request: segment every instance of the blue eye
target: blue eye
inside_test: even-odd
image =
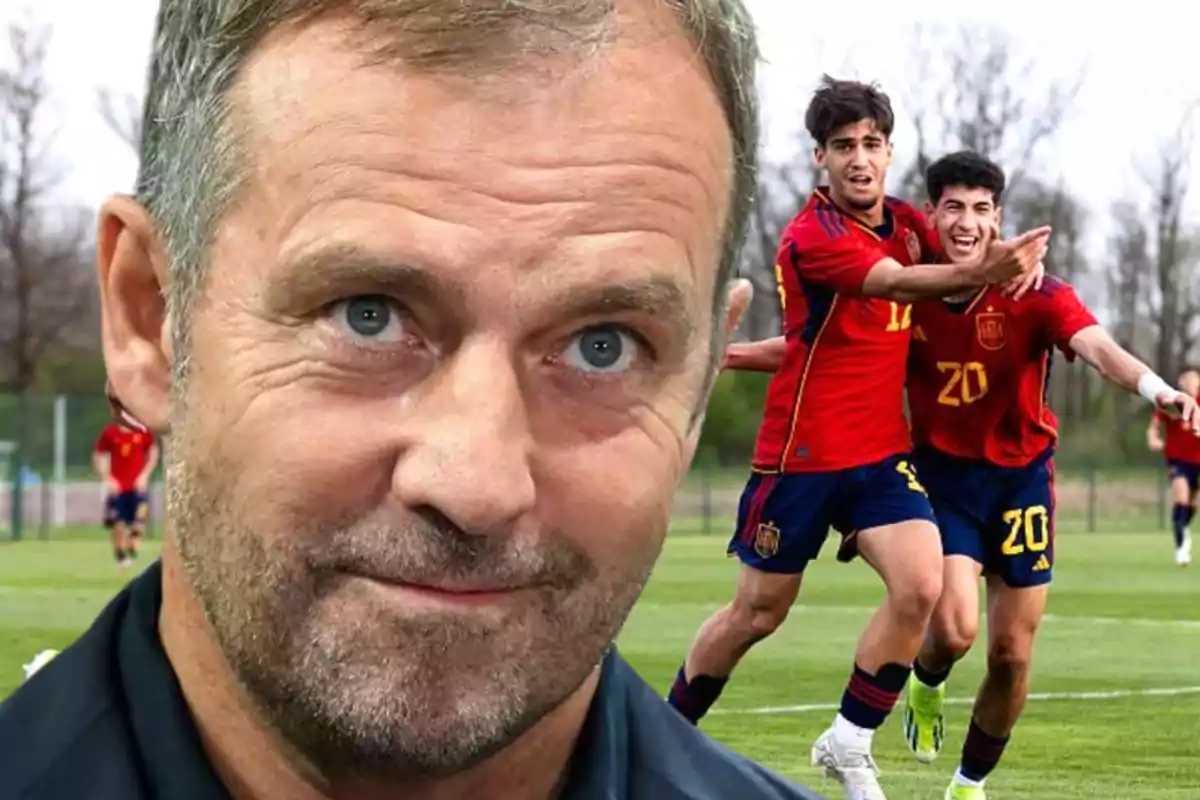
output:
[[[631,334],[616,326],[598,326],[584,331],[571,340],[564,353],[564,359],[567,364],[584,372],[597,373],[613,373],[625,371],[630,367],[640,345]]]
[[[388,298],[381,296],[357,296],[340,301],[331,307],[330,314],[333,323],[353,337],[376,342],[386,342],[397,340],[403,336],[402,314]]]
[[[348,300],[346,306],[345,315],[347,324],[354,332],[366,337],[374,337],[386,330],[392,316],[390,304],[382,298],[374,297],[365,297]]]

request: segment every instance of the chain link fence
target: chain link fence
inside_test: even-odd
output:
[[[95,529],[101,524],[106,490],[92,467],[92,450],[98,436],[111,417],[104,396],[28,396],[22,400],[8,395],[0,395],[0,453],[10,452],[0,469],[0,537],[52,537],[83,529]],[[160,476],[156,476],[151,488],[151,531],[155,520],[161,518],[162,496]]]
[[[20,513],[20,530],[28,537],[68,536],[72,531],[93,530],[100,524],[105,489],[92,470],[91,455],[94,442],[110,416],[103,396],[31,397],[22,410],[15,398],[0,395],[0,502],[0,539],[13,535],[14,508]],[[1166,529],[1169,519],[1169,493],[1163,468],[1135,466],[1097,466],[1059,470],[1057,477],[1057,531],[1062,532],[1148,532]],[[748,469],[697,467],[690,473],[677,494],[674,510],[674,526],[680,532],[729,536]],[[151,521],[162,518],[161,469],[151,487]],[[20,450],[5,460],[2,453],[19,445]],[[22,488],[18,504],[15,487],[19,482]]]

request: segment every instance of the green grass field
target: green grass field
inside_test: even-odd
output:
[[[1042,798],[1068,799],[1177,800],[1200,798],[1200,616],[1200,569],[1182,570],[1172,565],[1168,534],[1141,534],[1069,534],[1061,536],[1051,609],[1039,638],[1032,699],[1001,767],[988,783],[991,800]],[[828,723],[846,677],[856,638],[881,594],[874,575],[861,565],[841,566],[828,557],[811,569],[806,591],[783,629],[749,655],[703,728],[714,737],[835,799],[838,787],[817,776],[807,763],[809,745]],[[0,545],[0,698],[20,681],[22,664],[40,649],[64,646],[80,632],[129,575],[116,573],[101,536]],[[673,535],[651,584],[619,640],[623,652],[658,690],[666,690],[698,624],[730,594],[737,565],[724,557],[722,537]],[[981,676],[981,651],[975,651],[951,678],[948,742],[941,761],[927,768],[910,760],[900,738],[896,715],[879,734],[876,751],[890,799],[939,798],[952,771],[970,710],[966,703]]]

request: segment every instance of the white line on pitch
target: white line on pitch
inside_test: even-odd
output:
[[[1175,627],[1189,629],[1200,629],[1200,619],[1187,619],[1085,616],[1050,614],[1044,615],[1043,621],[1054,623],[1111,625],[1122,624],[1136,626],[1161,627]],[[797,605],[792,608],[792,613],[805,614],[869,614],[877,610],[878,606],[866,605]],[[639,603],[639,608],[658,610],[674,608],[676,604],[649,602]],[[705,606],[716,612],[720,605]]]
[[[1200,685],[1187,687],[1171,687],[1136,690],[1124,690],[1056,693],[1032,693],[1028,696],[1027,701],[1079,701],[1124,699],[1140,697],[1170,697],[1200,694]],[[838,703],[815,704],[737,709],[713,709],[709,714],[740,715],[776,715],[838,710]],[[949,698],[944,702],[954,705],[969,705],[974,703],[974,698]]]

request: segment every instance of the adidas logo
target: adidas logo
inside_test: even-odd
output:
[[[1040,572],[1049,570],[1051,568],[1051,564],[1045,554],[1041,554],[1033,567],[1033,572]]]

